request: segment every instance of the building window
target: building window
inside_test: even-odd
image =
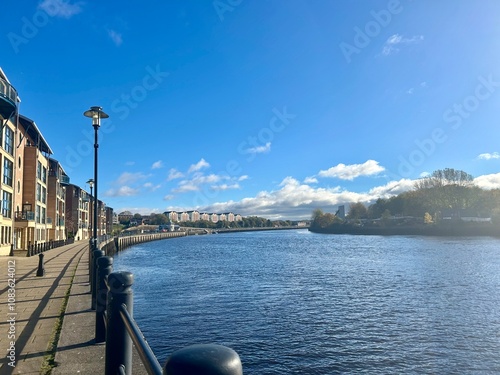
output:
[[[2,196],[3,200],[2,205],[2,215],[5,217],[10,218],[12,217],[11,213],[12,209],[12,194],[8,192],[4,191]]]
[[[13,155],[14,147],[13,148],[14,138],[14,132],[8,127],[5,128],[5,133],[4,148],[9,154]]]
[[[36,210],[35,217],[36,223],[40,223],[41,215],[41,207],[38,205],[36,205]]]
[[[3,182],[4,184],[12,187],[13,185],[13,162],[5,158],[4,159],[4,165]]]
[[[47,182],[47,169],[46,167],[42,167],[42,178],[41,178],[44,183],[46,184]]]
[[[42,187],[42,194],[41,199],[42,203],[44,203],[45,205],[46,201],[46,188],[44,187]]]
[[[42,198],[41,197],[41,191],[42,189],[41,184],[37,183],[36,190],[36,200],[39,202],[41,202]]]
[[[40,181],[41,180],[42,172],[41,173],[42,167],[41,163],[39,160],[37,163],[37,177]]]
[[[41,223],[44,224],[46,223],[46,208],[42,207],[41,210]]]

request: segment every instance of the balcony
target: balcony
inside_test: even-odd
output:
[[[60,179],[60,183],[65,185],[69,185],[70,184],[70,180],[69,176],[65,175],[62,175]]]
[[[36,226],[35,219],[35,213],[32,211],[17,211],[13,214],[15,214],[15,227],[18,228],[33,228]]]
[[[14,112],[16,108],[17,104],[17,92],[12,85],[11,85],[6,81],[0,78],[0,115],[5,119],[9,118]]]

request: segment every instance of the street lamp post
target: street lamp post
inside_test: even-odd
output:
[[[98,220],[97,216],[98,212],[98,146],[98,130],[100,126],[100,122],[101,118],[109,118],[109,115],[102,111],[102,107],[97,106],[93,106],[88,110],[84,112],[84,116],[92,118],[92,124],[94,128],[95,133],[94,150],[94,174],[93,185],[95,186],[94,195],[94,205],[93,212],[94,216],[93,229],[93,249],[96,250],[97,248],[97,226]]]
[[[100,126],[100,122],[101,118],[109,118],[109,115],[102,111],[102,107],[94,106],[84,112],[84,116],[87,117],[92,118],[92,124],[95,132],[94,151],[94,175],[93,184],[95,188],[93,200],[94,205],[93,212],[94,216],[92,244],[92,248],[90,251],[90,262],[89,266],[90,272],[90,279],[92,298],[91,308],[96,309],[96,285],[95,277],[96,273],[95,266],[95,258],[94,253],[98,253],[99,251],[97,244],[98,202],[98,130]]]

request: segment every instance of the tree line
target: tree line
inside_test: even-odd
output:
[[[388,219],[393,216],[418,218],[427,223],[437,223],[445,215],[459,216],[464,215],[479,217],[489,217],[495,222],[500,222],[500,189],[484,190],[475,185],[473,176],[463,171],[447,168],[442,170],[438,170],[427,176],[416,181],[412,190],[408,191],[387,199],[379,198],[372,204],[367,206],[359,202],[350,204],[347,216],[348,221],[374,219]],[[325,228],[335,223],[339,223],[344,221],[333,214],[325,213],[320,209],[313,211],[311,227]]]

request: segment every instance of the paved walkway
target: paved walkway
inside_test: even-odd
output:
[[[38,267],[39,257],[0,257],[0,346],[2,354],[0,361],[0,375],[7,374],[40,374],[46,352],[54,331],[55,324],[60,314],[64,298],[71,285],[71,280],[79,263],[88,263],[88,241],[81,241],[75,243],[50,250],[44,253],[44,264],[45,274],[40,277],[36,276]],[[15,352],[15,357],[8,358],[11,349]],[[15,291],[15,296],[9,293],[12,286]],[[15,286],[11,280],[14,276]],[[9,366],[11,362],[15,367]]]
[[[44,252],[44,276],[36,277],[38,266],[39,256],[27,257],[0,257],[0,333],[0,347],[2,354],[0,361],[0,375],[9,374],[39,374],[43,372],[42,368],[49,344],[53,339],[56,323],[61,313],[65,296],[69,292],[68,299],[55,357],[55,365],[50,374],[87,374],[91,375],[104,374],[105,362],[105,344],[94,343],[95,321],[95,310],[91,310],[91,301],[88,271],[88,241],[81,241]],[[136,351],[133,349],[133,374],[142,375],[147,373]],[[15,360],[8,359],[12,340],[14,344]],[[9,290],[14,285],[15,299],[9,300]],[[11,277],[15,276],[15,285],[9,284]]]

